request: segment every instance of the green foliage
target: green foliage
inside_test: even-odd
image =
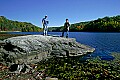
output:
[[[72,32],[80,31],[95,32],[120,32],[120,15],[116,16],[110,17],[99,18],[96,20],[91,21],[83,22],[72,24],[71,23],[70,30]],[[62,28],[64,27],[62,26],[60,27],[53,28],[53,30],[52,29],[51,27],[51,31],[60,31],[64,30]]]
[[[25,22],[21,22],[9,20],[3,16],[0,16],[0,31],[16,31],[29,32],[35,32],[42,31],[42,29],[30,23]]]
[[[47,74],[47,75],[52,77],[56,77],[61,80],[109,80],[120,79],[120,66],[119,68],[120,62],[120,54],[118,53],[114,53],[112,54],[115,58],[115,59],[111,61],[100,60],[100,58],[99,57],[86,60],[85,62],[80,62],[80,57],[78,57],[72,58],[74,57],[68,58],[62,58],[54,57],[49,59],[49,60],[41,62],[38,65],[38,70],[45,68],[46,70],[45,69],[45,74]]]
[[[63,26],[61,27],[49,27],[48,30],[50,32],[59,32],[63,30]]]
[[[105,32],[119,32],[120,30],[120,16],[115,16],[113,17],[105,17],[101,19],[100,18],[96,20],[92,21],[86,25],[85,25],[83,30],[86,31],[92,31]]]

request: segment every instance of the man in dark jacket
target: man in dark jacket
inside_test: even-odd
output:
[[[64,32],[66,32],[67,33],[66,38],[68,38],[69,32],[69,26],[70,28],[69,20],[67,18],[66,21],[64,24],[64,28],[62,33],[62,37],[64,37]]]

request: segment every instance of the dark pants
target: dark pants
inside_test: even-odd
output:
[[[66,32],[66,37],[67,39],[69,35],[69,31],[65,29],[64,29],[62,33],[62,37],[64,37],[64,33]]]

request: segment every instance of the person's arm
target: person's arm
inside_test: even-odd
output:
[[[69,22],[69,26],[70,28],[70,24]]]
[[[42,26],[44,23],[44,19],[42,19]]]
[[[70,24],[68,22],[68,26],[67,30],[69,31]]]
[[[66,23],[64,23],[63,29],[65,29],[66,25]]]
[[[46,21],[47,24],[49,24],[49,21]]]

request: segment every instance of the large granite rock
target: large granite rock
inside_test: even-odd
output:
[[[14,63],[25,62],[29,63],[34,62],[34,63],[52,56],[62,57],[77,56],[86,54],[90,52],[93,52],[95,49],[89,46],[82,44],[78,43],[74,38],[70,38],[54,37],[50,36],[34,35],[29,35],[27,36],[22,36],[9,38],[5,40],[4,39],[5,45],[0,48],[0,54],[1,56],[2,54],[0,62],[1,61],[14,62]],[[3,43],[2,41],[1,43]]]

